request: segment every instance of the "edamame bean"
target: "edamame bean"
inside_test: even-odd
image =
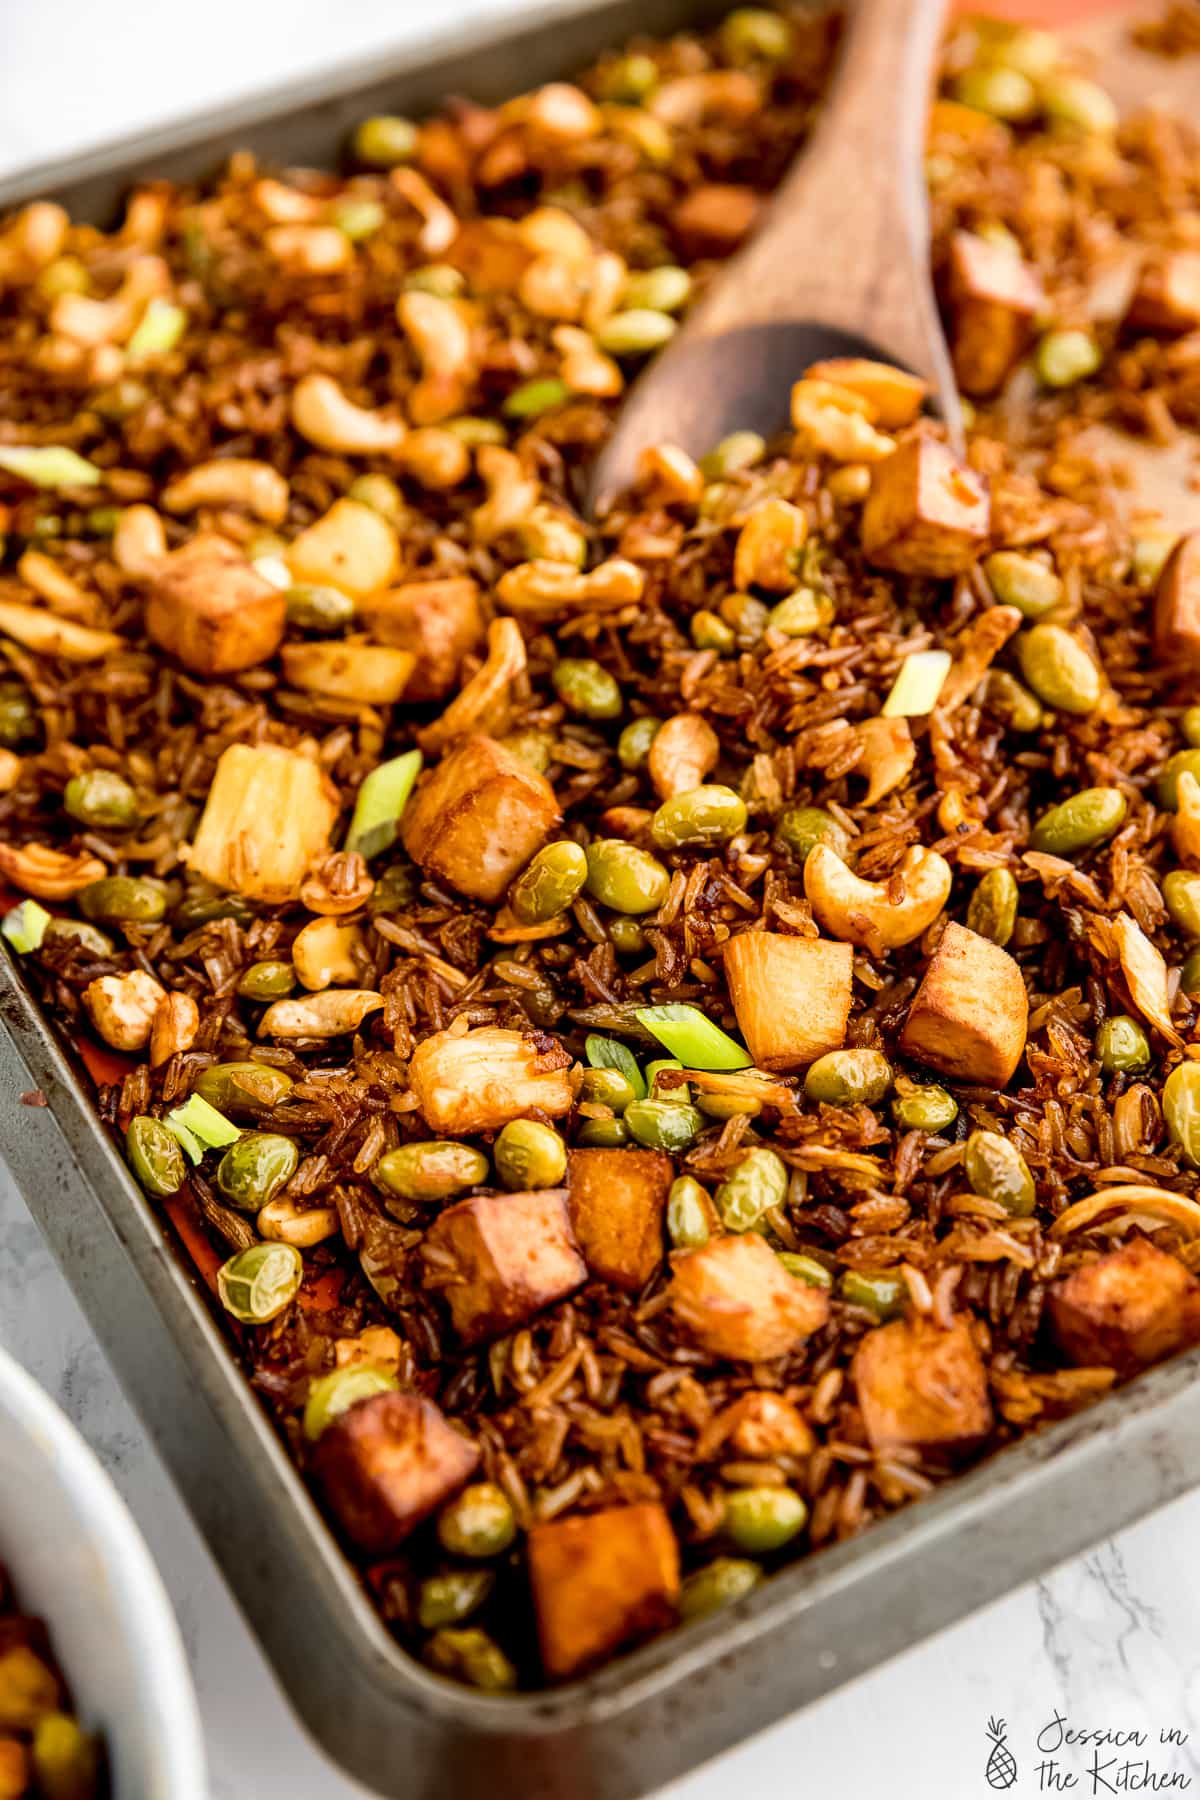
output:
[[[166,892],[161,884],[147,880],[122,876],[104,877],[84,888],[77,897],[78,904],[85,917],[94,922],[123,924],[127,923],[150,924],[159,922],[166,913]]]
[[[1100,670],[1084,646],[1063,627],[1052,623],[1039,623],[1020,635],[1018,646],[1021,668],[1026,680],[1040,700],[1048,706],[1079,716],[1089,714],[1099,702],[1103,685]]]
[[[1041,815],[1031,834],[1031,846],[1034,850],[1063,857],[1088,849],[1108,838],[1119,828],[1126,815],[1126,799],[1119,789],[1107,787],[1084,789]]]
[[[355,478],[347,490],[347,497],[367,506],[395,525],[401,524],[407,514],[407,507],[398,485],[388,476],[377,473],[368,473]]]
[[[1038,730],[1043,722],[1042,708],[1033,694],[1021,683],[1005,670],[992,670],[987,678],[986,689],[986,702],[989,708],[1007,723],[1013,730],[1024,734]]]
[[[890,1063],[879,1051],[868,1048],[851,1048],[826,1053],[811,1064],[805,1079],[805,1092],[808,1098],[821,1103],[842,1106],[861,1104],[872,1105],[882,1099],[892,1085],[893,1073]]]
[[[851,836],[833,816],[820,807],[804,806],[789,809],[782,815],[776,828],[777,839],[803,863],[813,848],[820,844],[827,844],[844,862],[850,853]]]
[[[768,627],[794,638],[807,636],[825,627],[832,621],[835,611],[834,603],[830,596],[810,586],[802,586],[772,607],[767,620]]]
[[[622,1122],[630,1135],[644,1147],[661,1150],[670,1154],[679,1154],[688,1149],[704,1127],[703,1116],[689,1104],[672,1101],[646,1099],[634,1101],[627,1108]]]
[[[781,1250],[777,1252],[778,1260],[794,1278],[802,1280],[808,1285],[828,1290],[832,1285],[832,1277],[829,1270],[815,1258],[802,1253]]]
[[[1172,1143],[1178,1147],[1185,1160],[1194,1167],[1200,1168],[1200,1063],[1185,1060],[1173,1070],[1164,1084],[1161,1097],[1162,1112]]]
[[[758,433],[747,429],[730,433],[701,459],[699,466],[703,475],[710,480],[719,480],[751,467],[761,461],[766,451],[766,440]]]
[[[1101,350],[1094,336],[1084,329],[1047,331],[1039,340],[1033,356],[1034,367],[1041,384],[1052,389],[1063,389],[1077,384],[1096,372],[1102,361]]]
[[[1191,747],[1196,748],[1200,747],[1200,704],[1187,707],[1180,719],[1180,729],[1186,743]]]
[[[998,551],[987,557],[982,566],[998,603],[1016,607],[1027,619],[1039,620],[1061,602],[1063,590],[1062,581],[1053,569],[1034,557],[1011,551]]]
[[[299,1164],[299,1153],[292,1139],[276,1133],[248,1132],[226,1151],[217,1169],[217,1185],[230,1204],[241,1210],[258,1212],[291,1178]]]
[[[418,127],[408,119],[393,115],[379,115],[364,119],[355,132],[353,143],[354,153],[359,160],[376,167],[391,168],[411,161],[416,151],[418,140]]]
[[[1056,129],[1092,136],[1098,135],[1107,136],[1115,132],[1118,122],[1118,111],[1110,95],[1094,81],[1076,74],[1066,72],[1053,75],[1041,84],[1038,97],[1042,109]]]
[[[37,715],[32,698],[22,686],[14,682],[0,683],[0,747],[17,749],[35,740],[39,734]]]
[[[776,12],[759,8],[739,8],[728,15],[722,23],[721,32],[722,47],[730,60],[736,63],[758,60],[781,62],[787,59],[794,38],[790,21]]]
[[[586,890],[594,899],[620,913],[637,915],[657,910],[665,900],[671,880],[668,870],[650,853],[620,839],[597,839],[586,848],[587,872]]]
[[[630,1142],[630,1132],[623,1119],[615,1117],[610,1119],[586,1119],[582,1123],[577,1134],[577,1143],[582,1147],[617,1148],[625,1147]]]
[[[681,1620],[687,1622],[706,1616],[742,1598],[760,1584],[763,1578],[763,1570],[753,1561],[722,1557],[686,1577],[681,1586],[679,1605]]]
[[[687,1175],[676,1178],[669,1190],[666,1213],[667,1230],[672,1246],[677,1249],[698,1249],[708,1242],[711,1234],[712,1204],[704,1187],[693,1178]]]
[[[154,1197],[163,1198],[177,1192],[186,1178],[187,1170],[184,1155],[178,1140],[162,1122],[148,1115],[138,1115],[131,1120],[126,1132],[126,1146],[128,1158],[133,1171],[144,1191]]]
[[[658,85],[659,77],[658,68],[651,56],[641,53],[631,53],[615,60],[602,71],[599,82],[599,90],[602,98],[613,103],[629,106],[637,106],[649,96]]]
[[[1157,780],[1157,794],[1159,805],[1165,810],[1174,811],[1178,809],[1178,786],[1180,774],[1187,772],[1200,781],[1200,748],[1177,751],[1168,760]]]
[[[517,1119],[505,1124],[493,1144],[493,1161],[501,1184],[513,1192],[556,1187],[561,1183],[566,1173],[567,1159],[566,1147],[560,1135],[550,1126],[532,1119]]]
[[[689,629],[693,644],[699,649],[716,651],[719,655],[730,655],[736,648],[736,634],[733,628],[716,613],[709,609],[700,609],[692,615]]]
[[[952,1125],[958,1114],[957,1103],[947,1090],[937,1085],[921,1086],[910,1084],[893,1101],[893,1115],[898,1125],[905,1130],[918,1130],[941,1133]]]
[[[1135,1073],[1147,1069],[1151,1060],[1151,1049],[1145,1033],[1139,1022],[1127,1015],[1119,1014],[1110,1016],[1101,1024],[1096,1041],[1097,1053],[1102,1067],[1106,1072]]]
[[[200,889],[185,895],[173,909],[172,919],[177,928],[185,932],[190,932],[210,923],[225,919],[231,919],[244,928],[253,922],[254,914],[248,902],[240,894]]]
[[[310,584],[299,584],[289,588],[285,595],[287,623],[297,629],[321,633],[331,633],[343,630],[354,620],[356,611],[355,602],[351,597],[332,587]]]
[[[279,1105],[286,1097],[294,1085],[292,1077],[280,1069],[256,1061],[218,1063],[202,1071],[195,1081],[193,1090],[217,1110],[236,1119],[256,1116]]]
[[[998,868],[989,871],[981,878],[969,902],[966,921],[969,928],[1003,948],[1011,939],[1016,922],[1019,900],[1019,890],[1015,878],[1008,869]]]
[[[723,1222],[730,1231],[741,1233],[752,1229],[771,1208],[782,1204],[787,1194],[789,1178],[788,1166],[775,1151],[760,1146],[747,1152],[716,1192],[715,1203]]]
[[[561,659],[552,670],[551,678],[556,694],[570,710],[583,717],[598,721],[614,719],[620,715],[623,705],[620,687],[611,673],[594,659]]]
[[[316,1378],[310,1384],[303,1416],[303,1427],[306,1438],[314,1443],[338,1416],[359,1402],[384,1392],[395,1391],[399,1385],[396,1375],[385,1369],[365,1363],[348,1365]]]
[[[1163,898],[1172,921],[1190,938],[1200,939],[1200,872],[1174,868],[1167,874],[1162,883]]]
[[[1023,122],[1032,118],[1037,109],[1038,99],[1033,83],[1020,70],[987,64],[966,69],[954,83],[954,98],[961,104],[1009,123]]]
[[[745,828],[748,813],[745,803],[733,789],[717,784],[700,786],[672,796],[659,807],[651,822],[651,837],[658,848],[667,850],[719,844],[727,841]]]
[[[70,816],[89,828],[102,829],[126,829],[137,822],[138,808],[134,788],[119,775],[106,769],[94,768],[73,777],[67,784],[63,798],[64,808]]]
[[[418,1622],[424,1629],[431,1630],[457,1624],[478,1610],[488,1597],[494,1585],[495,1576],[489,1569],[451,1571],[428,1578],[421,1583],[418,1594]]]
[[[226,1310],[242,1324],[263,1325],[278,1316],[293,1302],[303,1280],[303,1260],[296,1247],[280,1242],[258,1243],[234,1255],[217,1272],[218,1295]]]
[[[619,1070],[612,1068],[587,1068],[582,1071],[579,1092],[580,1102],[607,1105],[613,1113],[620,1115],[637,1096],[634,1086]]]
[[[1011,1142],[996,1132],[981,1129],[972,1132],[967,1140],[964,1153],[964,1169],[972,1191],[985,1198],[998,1201],[1012,1217],[1027,1217],[1033,1212],[1036,1198],[1035,1184],[1025,1159]]]
[[[110,937],[86,921],[67,918],[53,918],[45,929],[45,941],[70,941],[76,943],[81,950],[97,958],[107,959],[115,956],[115,945]]]
[[[266,1003],[286,997],[293,991],[296,983],[296,973],[291,963],[280,960],[264,960],[252,964],[242,973],[237,985],[237,992],[241,997],[257,1002]]]
[[[588,869],[587,858],[581,846],[568,838],[545,846],[537,853],[515,881],[509,893],[509,905],[515,917],[523,924],[536,924],[553,918],[572,903],[586,882]]]
[[[488,1158],[479,1150],[451,1140],[427,1140],[403,1145],[384,1154],[372,1169],[372,1180],[385,1192],[413,1202],[427,1203],[451,1199],[486,1180],[489,1168]]]
[[[620,357],[646,355],[664,345],[676,331],[676,321],[665,313],[644,307],[621,310],[610,315],[599,327],[594,334],[598,346],[609,355]]]
[[[846,1270],[839,1279],[838,1288],[841,1299],[871,1313],[878,1322],[901,1316],[906,1308],[907,1288],[901,1277],[881,1272],[872,1273],[856,1270]]]
[[[435,1670],[464,1682],[485,1692],[505,1692],[517,1687],[517,1673],[511,1661],[489,1635],[478,1628],[468,1627],[460,1629],[446,1627],[435,1631],[425,1647],[424,1659]]]
[[[633,917],[618,915],[607,922],[608,933],[611,941],[618,952],[623,955],[642,954],[648,949],[648,941],[644,931]]]
[[[726,1497],[723,1524],[724,1534],[734,1546],[753,1555],[764,1555],[778,1549],[799,1533],[807,1522],[808,1510],[805,1502],[795,1490],[787,1487],[766,1486],[755,1488],[743,1488],[732,1491]]]
[[[679,311],[687,302],[691,294],[692,278],[686,269],[674,265],[664,264],[649,270],[631,272],[627,278],[622,299],[623,306],[637,310],[648,309],[654,312],[670,314]]]
[[[437,1522],[437,1535],[444,1549],[451,1554],[476,1559],[486,1559],[502,1554],[515,1540],[517,1527],[513,1509],[502,1489],[492,1482],[485,1481],[469,1484],[440,1512]]]
[[[662,720],[652,716],[644,716],[633,720],[623,728],[617,743],[617,754],[621,767],[631,772],[640,771],[646,764],[653,741],[662,727]]]
[[[1181,972],[1181,987],[1183,992],[1190,997],[1200,996],[1200,946],[1190,952],[1184,962]]]

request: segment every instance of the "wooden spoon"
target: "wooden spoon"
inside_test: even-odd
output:
[[[590,505],[598,512],[635,478],[639,453],[648,446],[672,442],[698,457],[735,429],[753,429],[769,437],[787,426],[790,387],[808,365],[828,356],[860,355],[902,365],[929,380],[952,441],[961,442],[961,416],[951,366],[931,285],[928,257],[929,226],[923,167],[927,111],[945,7],[944,0],[856,0],[833,90],[812,139],[780,186],[753,238],[719,276],[668,346],[632,389],[591,480]]]

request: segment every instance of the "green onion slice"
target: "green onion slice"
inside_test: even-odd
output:
[[[0,450],[0,468],[18,476],[36,487],[48,489],[75,488],[99,484],[102,474],[97,467],[69,448],[62,446],[2,446]]]
[[[884,717],[913,717],[929,715],[936,705],[952,662],[951,654],[943,649],[911,653],[902,664],[882,709]]]
[[[200,1161],[206,1148],[221,1148],[236,1142],[241,1134],[239,1129],[199,1094],[193,1093],[183,1105],[167,1113],[164,1121],[195,1163]]]
[[[51,914],[35,900],[26,899],[11,909],[0,924],[0,931],[15,951],[22,955],[31,953],[40,948],[51,920]]]
[[[360,786],[345,846],[346,852],[356,852],[368,860],[396,842],[400,820],[422,766],[422,756],[420,750],[411,750],[380,765],[367,776]]]
[[[657,1038],[672,1055],[679,1058],[684,1067],[708,1071],[723,1071],[743,1069],[753,1066],[753,1059],[747,1051],[696,1007],[688,1004],[670,1003],[636,1009],[637,1020]]]

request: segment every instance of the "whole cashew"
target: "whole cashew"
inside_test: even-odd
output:
[[[302,378],[293,391],[291,402],[292,423],[297,432],[309,442],[323,449],[353,454],[387,453],[397,449],[405,437],[407,428],[401,420],[358,406],[348,398],[335,380],[324,374],[312,374]]]
[[[60,618],[43,608],[0,600],[0,635],[9,637],[36,653],[78,662],[92,661],[127,647],[125,640],[116,634]]]
[[[497,618],[488,627],[488,649],[486,661],[451,702],[439,719],[417,735],[425,754],[434,754],[456,739],[476,730],[494,735],[507,723],[509,692],[512,683],[526,668],[526,652],[520,628],[512,618]]]
[[[49,322],[52,331],[88,348],[121,342],[130,335],[149,300],[166,292],[171,284],[167,264],[158,256],[138,256],[131,263],[117,293],[106,301],[74,293],[61,294],[50,309]]]
[[[716,734],[706,720],[696,713],[680,713],[666,721],[653,739],[648,760],[648,770],[655,789],[662,800],[700,786],[716,764],[720,747]]]
[[[552,330],[552,342],[561,355],[560,371],[563,381],[574,392],[600,397],[613,397],[624,389],[624,376],[618,364],[598,347],[589,332],[570,325],[561,325]]]
[[[269,229],[264,237],[269,254],[288,271],[299,275],[327,275],[342,272],[354,261],[354,248],[349,238],[338,227],[313,224],[280,224]]]
[[[897,872],[903,884],[904,898],[897,903],[890,898],[891,881],[873,883],[856,876],[828,846],[820,843],[809,854],[804,866],[804,888],[818,923],[831,937],[869,947],[873,953],[911,943],[929,927],[942,909],[951,889],[952,868],[940,854],[916,845],[906,852]]]
[[[364,941],[358,925],[343,923],[335,917],[317,917],[301,929],[292,946],[292,961],[303,986],[311,991],[323,991],[331,987],[358,982],[360,975],[354,952]]]
[[[286,517],[288,506],[288,484],[282,475],[267,463],[243,458],[221,458],[197,465],[167,487],[161,495],[162,503],[168,511],[178,513],[188,512],[203,506],[239,505],[267,523],[278,524]]]
[[[156,511],[148,505],[139,504],[124,508],[112,539],[113,559],[124,573],[137,577],[149,575],[157,564],[167,553],[167,540],[164,526]]]
[[[471,513],[472,531],[477,543],[489,544],[515,530],[528,519],[539,500],[540,489],[537,480],[527,473],[517,454],[497,446],[485,445],[478,450],[476,458],[477,470],[488,492],[488,499]]]
[[[20,847],[0,843],[0,876],[22,891],[40,899],[66,900],[108,873],[107,868],[98,858],[86,853],[66,853],[38,843],[28,843]]]
[[[435,258],[443,254],[458,236],[459,224],[457,216],[435,192],[422,175],[412,168],[397,168],[389,176],[389,187],[408,201],[422,218],[423,223],[416,245],[426,257]]]
[[[251,191],[254,202],[273,224],[302,224],[313,223],[321,217],[324,211],[323,202],[316,197],[269,178],[262,178],[255,183]]]
[[[551,617],[564,610],[607,612],[635,603],[641,598],[646,581],[642,570],[628,560],[613,558],[584,573],[572,564],[543,561],[526,562],[506,571],[497,585],[496,598],[513,613],[529,617]]]
[[[156,1014],[167,993],[154,978],[140,969],[125,974],[102,976],[92,981],[84,990],[83,1003],[98,1033],[115,1049],[131,1052],[143,1049],[150,1040]]]
[[[409,416],[418,424],[430,424],[449,417],[463,408],[471,355],[471,332],[462,312],[454,302],[417,289],[402,294],[396,304],[396,315],[422,366],[422,376],[408,395]]]
[[[258,1213],[256,1222],[259,1233],[265,1239],[285,1242],[302,1249],[312,1247],[340,1232],[340,1216],[334,1207],[312,1207],[304,1210],[287,1198],[280,1197],[270,1201]]]
[[[696,463],[681,447],[665,443],[644,448],[639,458],[637,471],[639,482],[648,488],[656,490],[668,502],[697,503],[703,493],[704,477]]]
[[[258,1033],[259,1037],[296,1038],[334,1038],[358,1029],[366,1017],[383,1006],[382,996],[368,989],[330,989],[300,998],[281,1000],[269,1005],[260,1022]]]

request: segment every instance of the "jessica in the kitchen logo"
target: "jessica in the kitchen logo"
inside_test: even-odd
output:
[[[1037,1733],[1032,1745],[994,1716],[987,1720],[988,1748],[984,1772],[987,1786],[991,1791],[1089,1796],[1185,1792],[1193,1788],[1192,1758],[1187,1749],[1189,1732],[1167,1724],[1155,1732],[1112,1725],[1076,1725],[1057,1711]]]

